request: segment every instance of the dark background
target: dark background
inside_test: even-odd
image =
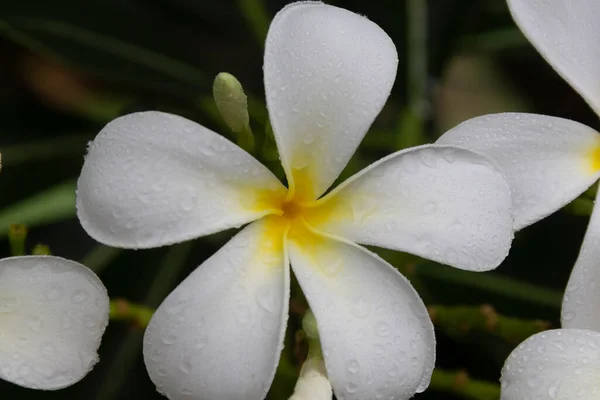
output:
[[[48,244],[54,254],[84,262],[100,274],[112,298],[122,298],[156,307],[171,289],[226,241],[233,231],[175,246],[146,251],[116,251],[98,245],[86,235],[74,215],[74,183],[81,168],[86,143],[113,117],[134,111],[156,109],[184,115],[232,138],[216,115],[211,100],[212,78],[222,70],[236,75],[254,101],[251,107],[255,132],[264,128],[264,96],[262,82],[262,40],[271,17],[289,1],[129,0],[82,1],[68,0],[0,0],[0,145],[3,167],[0,177],[0,257],[10,256],[6,234],[9,223],[26,223],[29,227],[28,249],[38,243]],[[514,25],[503,0],[439,0],[431,1],[365,0],[327,2],[367,16],[387,31],[397,46],[400,58],[397,82],[387,104],[344,176],[401,147],[434,141],[445,130],[470,117],[500,111],[528,111],[570,118],[598,128],[598,120],[580,97],[543,61]],[[588,217],[570,207],[518,233],[509,256],[496,272],[476,275],[428,263],[409,256],[384,254],[394,265],[409,275],[427,304],[462,305],[492,304],[501,314],[529,319],[545,319],[558,326],[560,299],[583,236]],[[63,391],[48,393],[31,391],[0,381],[0,397],[32,399],[160,399],[146,374],[141,354],[141,329],[124,322],[112,322],[108,328],[100,351],[101,361],[83,381]],[[497,383],[504,360],[515,345],[483,332],[454,335],[439,329],[436,366],[449,370],[465,369],[474,378]],[[301,361],[294,349],[293,337],[302,317],[292,311],[289,336],[283,356],[288,368],[277,374],[269,399],[287,399],[295,381],[294,373]],[[552,301],[544,303],[520,296],[521,287],[502,276],[554,290]],[[420,28],[427,33],[426,46],[410,46],[411,31]],[[427,62],[426,74],[411,73],[409,66],[420,53]],[[460,399],[431,389],[417,399]],[[426,18],[414,19],[411,6],[418,3],[426,7]]]

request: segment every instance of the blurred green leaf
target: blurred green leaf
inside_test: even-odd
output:
[[[593,210],[595,201],[587,197],[582,196],[574,200],[566,206],[565,206],[564,210],[574,215],[581,216],[590,216]]]
[[[34,141],[27,142],[10,146],[6,146],[2,148],[2,162],[5,167],[18,165],[29,162],[58,158],[63,156],[76,155],[83,155],[85,151],[87,142],[93,138],[92,136],[80,135],[67,135],[69,136],[56,137]]]
[[[445,283],[457,285],[457,287],[468,287],[501,295],[513,299],[548,307],[560,308],[562,303],[562,294],[561,292],[520,281],[491,272],[482,273],[466,271],[430,263],[425,263],[418,265],[415,269],[414,274],[425,279],[434,279],[444,281]]]
[[[237,3],[240,10],[252,31],[258,43],[263,47],[265,41],[271,20],[271,18],[267,12],[265,4],[263,0],[238,0]]]
[[[122,251],[122,249],[106,246],[102,244],[97,244],[85,255],[81,262],[84,265],[90,269],[94,272],[99,275],[103,270],[109,266],[111,262],[115,260]]]
[[[58,21],[47,20],[30,18],[31,19],[15,19],[12,26],[8,21],[0,21],[0,30],[10,37],[18,41],[23,38],[28,38],[28,34],[37,34],[43,36],[50,36],[74,42],[124,60],[140,64],[185,82],[193,84],[206,84],[202,72],[179,61],[163,55],[103,34],[95,33],[82,28]],[[22,45],[26,45],[30,42],[24,41]]]
[[[474,50],[482,52],[492,52],[492,53],[508,49],[530,46],[530,44],[520,30],[516,26],[514,27],[504,28],[472,35],[464,37],[458,45],[469,50]]]
[[[10,224],[23,224],[30,228],[63,220],[74,217],[76,213],[75,200],[76,183],[72,181],[68,181],[57,185],[21,201],[0,211],[0,238],[6,237]]]

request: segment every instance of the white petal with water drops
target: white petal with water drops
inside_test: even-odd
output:
[[[265,196],[285,189],[271,172],[251,156],[223,137],[185,118],[160,112],[143,112],[124,116],[113,121],[104,128],[90,145],[78,183],[77,202],[77,213],[82,226],[94,239],[109,245],[128,248],[149,248],[178,242],[241,225],[259,218],[267,212],[268,207],[264,205]]]
[[[424,304],[409,282],[391,266],[375,255],[355,245],[313,235],[303,235],[295,239],[292,232],[288,244],[292,267],[317,321],[328,376],[338,399],[355,400],[382,398],[407,399],[428,387],[435,360],[435,340],[433,327]]]
[[[535,334],[522,343],[510,354],[503,368],[501,382],[501,400],[522,400],[526,399],[547,400],[597,400],[600,396],[600,333],[588,330],[566,329],[560,329]]]
[[[506,180],[488,158],[464,149],[448,146],[427,145],[401,151],[378,161],[349,179],[333,191],[323,203],[323,212],[308,220],[311,225],[328,233],[361,243],[405,251],[462,269],[479,271],[493,269],[507,256],[513,236],[510,192]]]
[[[600,157],[600,135],[592,129],[575,121],[542,115],[518,113],[504,113],[477,117],[462,123],[444,134],[438,139],[437,143],[455,145],[488,155],[496,162],[506,176],[512,191],[515,229],[519,230],[551,214],[577,197],[596,181],[600,175],[600,160],[593,157]]]
[[[579,255],[571,274],[563,299],[561,314],[561,323],[564,328],[573,328],[590,329],[600,332],[600,225],[600,204],[597,200],[580,250]]]
[[[525,35],[547,61],[571,86],[577,90],[594,110],[600,115],[600,46],[598,42],[600,35],[600,3],[596,0],[509,0],[508,4],[514,19]]]
[[[310,176],[314,192],[306,196],[316,198],[328,188],[346,165],[373,121],[385,103],[395,79],[397,64],[397,52],[391,39],[380,27],[366,18],[346,10],[316,2],[298,2],[285,7],[275,17],[271,24],[266,41],[264,61],[264,76],[266,96],[271,121],[283,164],[289,177],[293,168],[302,172],[293,173]]]
[[[98,359],[97,352],[104,331],[108,323],[109,299],[102,283],[94,273],[82,265],[72,261],[52,256],[28,256],[0,259],[0,378],[28,388],[51,390],[60,389],[78,382],[90,371]]]
[[[245,228],[198,268],[173,291],[156,311],[145,333],[143,354],[148,373],[160,392],[172,400],[192,398],[218,400],[245,399],[263,399],[269,389],[281,353],[287,318],[289,290],[289,266],[280,247],[269,245],[264,221],[257,221]]]

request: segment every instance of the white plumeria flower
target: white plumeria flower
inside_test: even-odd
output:
[[[581,194],[600,177],[600,135],[595,130],[574,121],[541,115],[513,113],[479,117],[468,121],[443,135],[437,143],[459,145],[488,155],[494,159],[505,173],[511,185],[516,229],[523,228],[554,212]],[[597,285],[600,280],[600,208],[597,201],[581,249],[563,299],[561,322],[564,329],[534,335],[515,350],[506,362],[502,380],[502,400],[540,399],[600,399],[600,290]],[[600,116],[600,45],[598,41],[600,30],[600,3],[596,0],[509,0],[508,4],[515,20],[529,40],[562,77],[570,83]]]
[[[180,284],[159,307],[145,333],[144,356],[148,372],[160,391],[171,399],[263,399],[270,387],[281,352],[287,319],[291,264],[318,323],[327,374],[338,399],[394,398],[407,399],[428,387],[435,359],[435,335],[423,301],[397,270],[355,242],[406,251],[463,269],[480,271],[494,268],[506,257],[512,238],[511,200],[507,182],[486,157],[456,147],[432,145],[401,151],[374,163],[320,199],[345,166],[388,97],[395,78],[398,57],[393,42],[374,22],[348,11],[316,2],[288,4],[274,19],[267,36],[264,60],[264,79],[268,109],[289,189],[283,186],[269,170],[230,141],[182,117],[156,112],[133,113],[107,124],[91,145],[80,177],[77,202],[79,220],[90,235],[103,243],[126,248],[148,248],[184,241],[252,222]]]
[[[53,256],[25,256],[0,259],[0,378],[27,388],[53,390],[64,388],[81,380],[92,368],[98,360],[97,351],[104,331],[108,323],[109,309],[109,299],[102,283],[93,272],[76,262]]]

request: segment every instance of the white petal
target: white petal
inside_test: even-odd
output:
[[[28,256],[0,259],[0,378],[28,388],[51,390],[67,387],[81,380],[92,368],[98,359],[97,352],[104,331],[108,323],[109,299],[102,283],[94,273],[79,263],[53,256]]]
[[[463,269],[479,271],[493,269],[507,256],[513,236],[510,193],[508,185],[501,173],[492,164],[488,158],[464,149],[448,146],[427,145],[401,151],[378,161],[349,179],[324,198],[314,214],[308,217],[308,222],[313,226],[328,233],[361,243],[400,250]]]
[[[251,156],[221,136],[193,122],[178,116],[157,112],[145,112],[126,115],[111,122],[102,130],[91,144],[78,182],[77,205],[78,216],[83,227],[94,239],[112,246],[131,248],[149,248],[179,242],[244,224],[269,213],[271,198],[285,195],[285,188],[268,170]]]
[[[298,2],[287,6],[278,13],[271,24],[266,41],[264,64],[264,75],[267,105],[283,165],[289,180],[293,177],[294,184],[303,191],[302,196],[316,198],[328,188],[343,169],[387,99],[395,79],[397,64],[397,53],[393,42],[381,28],[366,18],[343,9],[316,2]]]
[[[519,230],[553,213],[577,197],[596,181],[600,175],[600,135],[592,129],[582,124],[570,120],[542,115],[517,113],[503,113],[477,117],[462,123],[440,137],[436,143],[456,145],[487,155],[494,159],[509,181],[512,192],[515,229]]]
[[[280,356],[287,319],[289,291],[289,265],[283,251],[283,232],[276,236],[264,221],[258,221],[248,226],[198,268],[171,293],[155,313],[146,331],[144,341],[144,358],[149,375],[159,391],[170,399],[206,399],[217,400],[246,399],[263,399],[269,389]]]
[[[597,21],[600,17],[600,3],[596,0],[509,0],[508,4],[514,19],[525,35],[547,61],[571,86],[577,90],[594,110],[600,115],[600,47],[598,40],[600,33],[600,25]]]
[[[588,330],[566,329],[558,329],[539,333],[532,336],[518,346],[511,354],[504,365],[501,381],[502,385],[501,400],[522,400],[526,399],[547,400],[597,400],[600,396],[600,333]]]
[[[291,231],[288,243],[292,267],[317,321],[327,373],[337,397],[347,400],[384,398],[406,399],[426,389],[429,383],[435,360],[435,339],[432,325],[423,302],[407,280],[398,271],[375,255],[355,245],[307,233],[296,235]]]
[[[594,208],[579,255],[571,274],[563,299],[561,320],[563,328],[571,328],[590,329],[600,332],[600,289],[598,285],[600,281],[600,204],[597,200]]]

